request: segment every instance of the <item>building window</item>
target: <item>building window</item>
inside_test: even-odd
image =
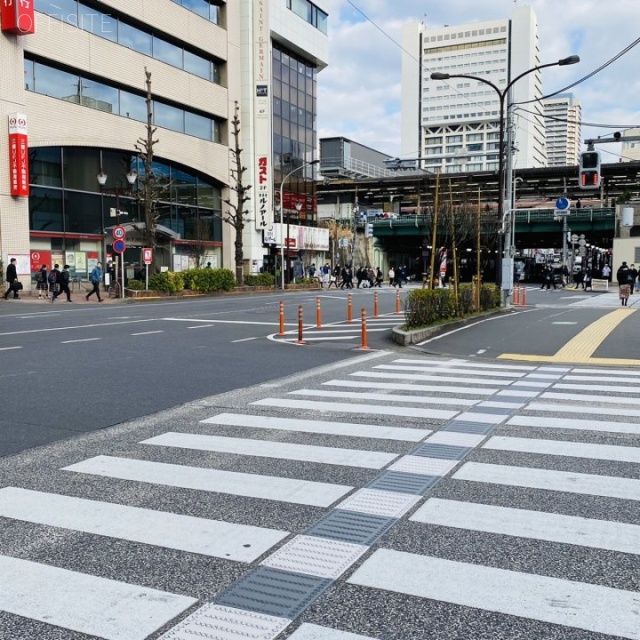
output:
[[[76,73],[61,70],[45,64],[24,59],[25,84],[31,83],[31,89],[27,85],[27,90],[109,113],[145,122],[147,118],[145,98],[116,85],[86,78]],[[221,142],[221,121],[192,111],[173,106],[155,99],[152,106],[155,125],[215,142]]]
[[[207,0],[173,0],[173,2],[182,6],[186,9],[195,13],[217,25],[221,25],[221,13],[222,7]]]
[[[287,8],[289,9],[295,14],[325,34],[327,34],[327,29],[328,15],[315,5],[308,0],[287,0]]]

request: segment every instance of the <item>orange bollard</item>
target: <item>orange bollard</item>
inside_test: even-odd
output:
[[[278,335],[281,336],[285,335],[284,324],[284,301],[280,301],[279,306],[279,331]]]
[[[321,328],[322,324],[321,302],[321,298],[317,296],[316,307],[316,322],[317,328]]]
[[[353,319],[352,314],[352,294],[348,294],[347,301],[347,323],[351,323]]]
[[[526,288],[523,287],[522,290],[521,302],[522,306],[526,306]]]
[[[519,306],[520,302],[520,290],[518,285],[514,285],[513,290],[513,295],[512,299],[514,307],[515,306]]]
[[[400,292],[396,290],[396,314],[400,314],[402,312],[401,307],[401,301]]]
[[[367,330],[366,313],[366,309],[363,308],[361,312],[361,345],[359,348],[362,350],[368,350]]]
[[[374,292],[374,299],[373,316],[374,318],[378,318],[379,311],[378,304],[378,296],[379,296],[378,292]]]
[[[301,304],[298,309],[298,335],[297,344],[305,344],[303,338],[303,328],[304,316],[303,307]]]

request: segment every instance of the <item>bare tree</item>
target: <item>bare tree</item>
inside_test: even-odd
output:
[[[245,184],[244,175],[247,169],[242,163],[241,155],[243,150],[240,145],[240,133],[239,104],[236,100],[232,122],[232,128],[233,146],[230,150],[232,159],[232,167],[230,172],[233,183],[229,186],[234,195],[233,201],[231,198],[222,201],[229,207],[223,215],[223,220],[235,230],[234,250],[236,283],[242,286],[244,278],[243,232],[248,219],[249,211],[245,208],[246,204],[250,199],[249,192],[251,185]]]
[[[145,67],[145,73],[147,121],[145,126],[146,132],[146,137],[138,139],[134,146],[144,166],[144,178],[141,182],[142,186],[142,198],[145,224],[144,235],[146,247],[153,248],[154,263],[151,267],[155,267],[157,242],[156,233],[157,219],[156,204],[161,192],[166,190],[167,185],[160,185],[153,171],[154,146],[160,141],[153,138],[158,128],[153,126],[153,119],[151,85],[151,72]]]

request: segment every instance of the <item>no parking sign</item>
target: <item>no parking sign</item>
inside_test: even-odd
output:
[[[153,249],[151,248],[143,248],[143,263],[146,265],[152,264],[153,260]]]

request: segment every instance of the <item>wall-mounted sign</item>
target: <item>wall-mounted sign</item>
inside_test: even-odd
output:
[[[9,135],[10,188],[11,195],[15,197],[27,197],[29,194],[29,163],[28,152],[27,119],[25,114],[17,113],[13,113],[8,115]]]
[[[0,4],[0,12],[1,28],[2,32],[18,35],[25,35],[35,33],[34,0],[2,0]]]

